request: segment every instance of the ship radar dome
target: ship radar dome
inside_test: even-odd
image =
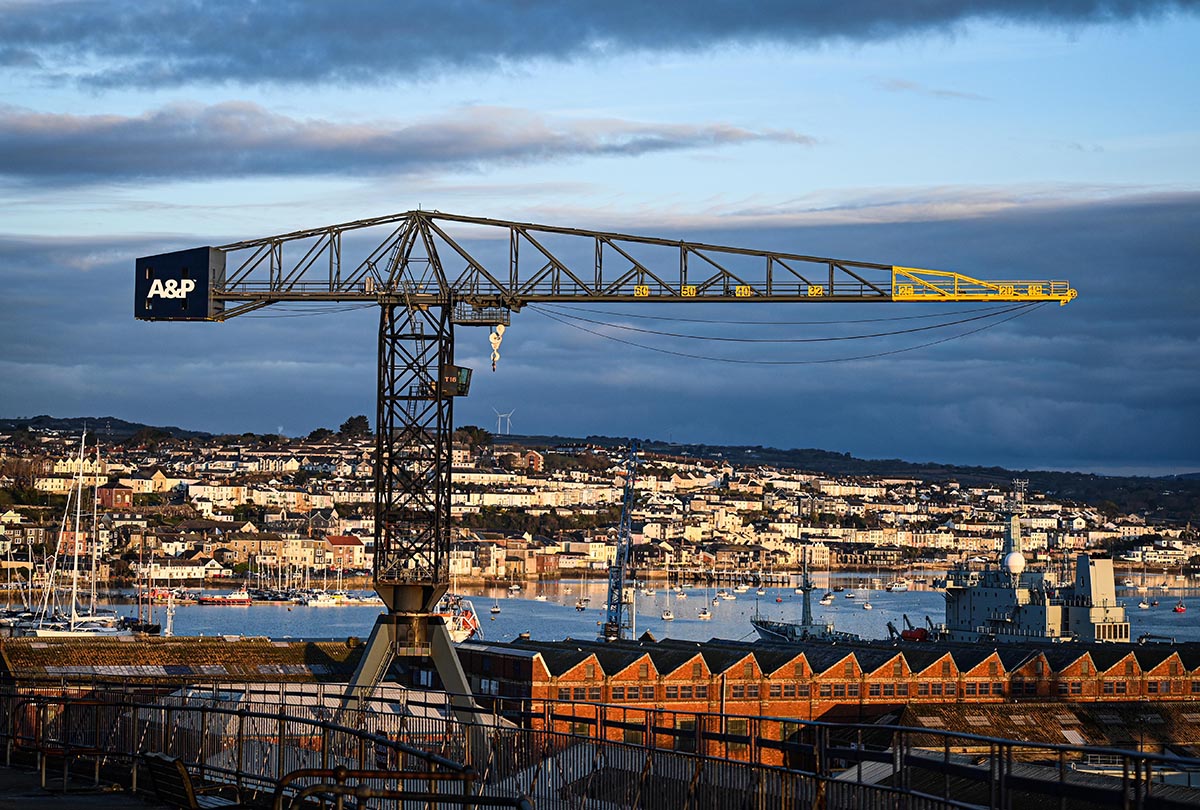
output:
[[[1023,555],[1017,551],[1012,551],[1003,558],[1001,565],[1002,569],[1007,573],[1014,576],[1020,575],[1025,569],[1026,565],[1026,561]]]

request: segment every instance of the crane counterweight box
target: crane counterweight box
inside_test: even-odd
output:
[[[225,270],[225,252],[214,248],[201,247],[140,258],[136,259],[135,300],[135,318],[143,320],[210,320],[224,310],[224,302],[213,302],[211,292],[224,284]]]

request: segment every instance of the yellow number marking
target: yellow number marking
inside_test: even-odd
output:
[[[634,290],[634,297],[649,297],[650,293],[649,285],[635,285]]]
[[[681,297],[697,297],[697,287],[694,285],[683,285],[681,288]]]
[[[1043,285],[1037,284],[1030,284],[1027,291],[1029,295],[1034,296],[1039,296],[1043,294]]]
[[[825,289],[823,285],[814,285],[810,284],[807,288],[807,293],[808,297],[823,297],[825,294]]]
[[[898,295],[903,296],[913,296],[915,292],[914,284],[900,284],[898,287]]]
[[[1015,289],[1014,285],[1000,285],[998,289],[999,295],[1004,296],[1011,296],[1015,295]]]
[[[735,288],[735,297],[751,297],[753,294],[753,288],[749,285],[737,285]]]

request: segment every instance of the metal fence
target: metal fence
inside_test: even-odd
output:
[[[495,699],[475,717],[457,716],[448,695],[386,687],[359,709],[340,712],[342,691],[331,684],[222,684],[150,688],[125,684],[2,692],[6,760],[33,757],[45,778],[50,768],[125,770],[136,786],[138,755],[156,751],[182,758],[199,778],[233,784],[266,797],[279,791],[280,802],[321,795],[335,802],[350,797],[361,807],[490,806],[531,801],[541,808],[690,808],[696,810],[752,810],[786,807],[939,810],[943,808],[1179,808],[1200,806],[1200,760],[1154,753],[1023,742],[938,730],[859,724],[838,724],[555,701]]]

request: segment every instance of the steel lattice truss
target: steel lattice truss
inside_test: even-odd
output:
[[[225,277],[210,288],[212,302],[230,306],[213,319],[224,320],[277,301],[372,301],[426,305],[456,305],[464,313],[519,309],[524,303],[598,301],[612,302],[781,301],[1058,301],[1062,304],[1076,296],[1066,280],[984,281],[955,273],[839,259],[455,215],[428,211],[410,212],[229,244],[217,248],[229,257]]]
[[[380,317],[377,415],[375,580],[389,608],[413,611],[428,610],[445,591],[449,581],[452,410],[453,398],[438,395],[439,372],[453,363],[453,334],[446,307],[425,310],[389,305],[382,308]]]

